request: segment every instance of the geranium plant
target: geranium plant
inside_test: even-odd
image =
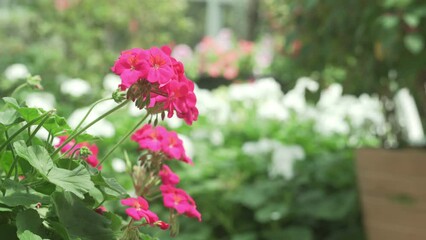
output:
[[[16,92],[28,86],[40,88],[40,77],[31,77],[9,97],[4,97],[0,112],[0,230],[2,238],[9,239],[153,239],[143,231],[143,227],[157,227],[163,230],[169,229],[172,236],[178,232],[178,215],[181,214],[201,220],[201,215],[198,211],[194,200],[183,190],[176,187],[180,179],[165,162],[175,159],[192,165],[192,161],[186,154],[181,140],[175,132],[167,131],[163,126],[157,126],[159,120],[176,115],[190,125],[198,118],[193,82],[186,78],[183,64],[171,57],[169,47],[153,48],[147,49],[132,49],[122,52],[111,70],[121,77],[121,83],[111,98],[101,99],[93,104],[76,128],[72,129],[62,117],[57,115],[55,110],[48,111],[38,108],[31,108],[13,97]],[[96,138],[84,133],[92,125],[130,103],[133,102],[137,107],[146,113],[129,132],[108,149],[100,149],[95,145]],[[125,155],[135,192],[130,194],[113,178],[106,178],[102,172],[102,164],[120,144],[131,136],[131,140],[139,143],[141,154],[134,162]],[[115,100],[116,106],[91,122],[85,125],[83,123],[98,103]],[[164,206],[170,209],[170,216],[159,216],[149,209],[149,204],[162,196]],[[108,201],[121,202],[123,213],[113,213],[103,205]],[[36,136],[41,129],[46,130],[49,134],[46,140]],[[141,123],[148,120],[148,124],[140,128]]]

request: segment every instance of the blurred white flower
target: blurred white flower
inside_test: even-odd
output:
[[[197,105],[199,112],[200,116],[203,116],[212,121],[218,124],[222,124],[227,123],[231,116],[231,107],[228,101],[219,95],[219,92],[213,92],[203,89],[199,89],[197,86],[194,91],[197,97]]]
[[[74,97],[80,97],[84,95],[89,93],[91,91],[91,87],[89,83],[87,81],[77,78],[73,79],[71,79],[67,80],[62,83],[60,88],[62,93],[70,95]]]
[[[23,64],[17,63],[11,65],[6,68],[4,74],[7,80],[12,81],[10,82],[15,82],[20,79],[23,79],[29,76],[30,75],[29,71],[25,65]]]
[[[289,114],[288,110],[280,101],[273,99],[267,99],[267,100],[259,104],[261,106],[258,106],[257,111],[258,116],[262,119],[266,119],[283,121],[288,119],[289,118]]]
[[[338,103],[342,95],[343,89],[341,85],[336,83],[332,83],[327,89],[321,91],[320,99],[319,100],[317,104],[317,106],[321,107],[322,108],[332,107],[337,103]]]
[[[175,129],[181,127],[183,124],[184,123],[182,119],[179,118],[175,115],[171,118],[166,117],[165,120],[164,120],[168,127],[173,128],[171,129]]]
[[[102,119],[90,127],[87,131],[90,134],[95,136],[104,137],[111,137],[115,135],[115,128],[112,123],[111,123],[105,119]],[[83,118],[89,109],[89,107],[84,107],[86,108],[81,108],[76,110],[72,113],[68,119],[68,122],[71,127],[75,128]],[[83,126],[84,126],[97,118],[102,114],[97,111],[93,110],[87,118],[82,125]]]
[[[34,92],[36,93],[31,93],[26,96],[26,103],[29,107],[40,108],[41,108],[47,111],[55,108],[55,105],[56,101],[54,95],[50,93],[44,92]]]
[[[298,145],[280,145],[276,146],[272,154],[272,161],[269,170],[269,176],[272,177],[281,176],[287,179],[293,178],[294,174],[294,162],[305,159],[305,153],[302,147]]]
[[[192,159],[194,156],[194,150],[195,150],[192,142],[188,137],[182,134],[178,134],[178,137],[182,140],[186,155],[190,158]]]
[[[120,77],[114,74],[108,74],[104,77],[103,82],[103,86],[106,91],[111,93],[115,91],[118,87],[121,82],[121,81]]]
[[[297,89],[301,91],[310,90],[308,91],[314,92],[318,91],[319,87],[319,83],[314,80],[308,77],[302,77],[298,79],[296,83],[295,89]]]
[[[272,78],[265,78],[257,80],[255,82],[236,84],[229,85],[228,92],[230,100],[239,101],[263,101],[267,99],[277,99],[282,97],[282,93],[279,84]]]
[[[112,167],[114,170],[115,171],[119,173],[125,172],[126,168],[126,164],[125,164],[124,160],[123,160],[119,158],[115,158],[113,159],[112,160]]]
[[[281,145],[281,143],[273,139],[271,139],[263,138],[259,140],[254,142],[245,142],[242,147],[242,151],[247,155],[256,155],[265,154],[272,151],[274,148]]]
[[[221,131],[216,129],[212,131],[210,137],[210,141],[213,145],[218,146],[222,145],[224,141],[224,137],[222,132]]]

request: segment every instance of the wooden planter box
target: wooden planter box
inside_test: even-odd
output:
[[[360,149],[357,153],[357,166],[358,184],[362,205],[365,229],[368,240],[426,240],[426,150],[420,149],[391,150],[379,149]]]

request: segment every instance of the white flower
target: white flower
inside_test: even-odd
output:
[[[44,92],[34,92],[36,93],[31,93],[27,95],[26,99],[26,103],[29,107],[40,108],[41,108],[47,111],[55,108],[55,103],[56,101],[54,95],[50,93]]]
[[[294,174],[293,168],[296,161],[301,160],[305,158],[305,153],[302,147],[298,145],[280,145],[274,148],[272,155],[272,161],[269,170],[269,176],[271,177],[282,176],[287,179],[293,178]]]
[[[91,87],[90,85],[87,81],[77,78],[73,79],[71,79],[64,81],[61,85],[61,91],[62,93],[70,95],[74,97],[80,97],[84,95],[89,93],[91,91]]]
[[[267,99],[267,100],[259,104],[257,111],[258,116],[263,119],[280,120],[280,121],[287,120],[289,117],[289,113],[288,109],[284,107],[284,106],[280,101],[273,99]]]
[[[318,106],[322,108],[332,107],[337,103],[338,103],[342,95],[343,89],[341,85],[336,83],[333,83],[326,89],[322,91],[321,92],[320,99],[316,106]]]
[[[12,82],[15,82],[20,79],[23,79],[29,76],[30,75],[29,71],[26,66],[22,64],[16,63],[17,64],[13,64],[7,67],[4,73],[4,74],[6,78],[7,79]]]
[[[112,159],[112,167],[116,172],[120,173],[125,172],[126,168],[126,164],[125,164],[124,160],[123,160],[119,158],[116,158]]]
[[[121,78],[114,74],[108,74],[104,77],[103,82],[103,86],[106,91],[111,93],[115,91],[118,87],[121,82]]]
[[[319,86],[318,82],[317,82],[312,79],[308,77],[302,77],[298,79],[296,83],[295,89],[303,90],[304,91],[305,89],[311,91],[311,92],[315,92],[318,90]]]
[[[258,155],[265,154],[272,151],[275,147],[281,145],[277,140],[263,138],[255,142],[245,142],[242,147],[242,152],[246,154],[247,155]]]

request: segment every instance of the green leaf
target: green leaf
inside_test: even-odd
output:
[[[111,229],[115,232],[121,231],[120,230],[121,228],[123,223],[122,218],[115,214],[111,212],[105,212],[104,211],[103,216],[111,221]]]
[[[53,163],[46,149],[39,145],[27,147],[24,141],[20,140],[21,141],[14,142],[13,145],[17,155],[23,158],[29,162],[31,166],[32,166],[39,172],[43,175],[46,176],[53,167]]]
[[[9,151],[3,151],[0,155],[0,169],[6,172],[7,171],[9,170],[11,166],[13,161],[13,157],[12,152],[8,150]]]
[[[12,209],[3,207],[0,207],[0,212],[12,212]]]
[[[83,194],[94,188],[94,185],[90,178],[90,174],[84,167],[80,165],[80,166],[70,171],[70,170],[59,168],[55,168],[57,167],[52,168],[47,177],[50,182],[62,188],[67,191],[69,191],[77,195],[78,197],[83,198]]]
[[[70,238],[66,228],[61,223],[49,220],[47,220],[48,224],[48,226],[47,227],[52,230],[64,240],[70,240]],[[73,240],[75,240],[74,238]]]
[[[417,27],[420,22],[420,18],[415,14],[405,14],[403,18],[406,24],[411,27],[413,28]]]
[[[287,240],[311,240],[313,239],[313,235],[310,229],[305,227],[297,226],[290,226],[292,227],[285,228],[282,232],[281,238]]]
[[[2,98],[5,102],[6,103],[10,105],[16,109],[19,109],[20,107],[20,106],[15,98],[9,97],[4,97]]]
[[[35,108],[22,107],[18,109],[17,109],[20,114],[25,121],[29,122],[35,119],[40,117],[45,111],[41,109]]]
[[[101,173],[100,173],[96,175],[92,175],[92,180],[96,185],[100,187],[100,188],[105,194],[107,199],[113,199],[126,197],[128,195],[126,190],[113,178],[104,178]]]
[[[255,219],[259,222],[264,223],[269,222],[272,220],[278,220],[284,217],[288,214],[289,210],[287,205],[285,203],[281,203],[277,204],[278,203],[271,203],[273,204],[269,204],[265,205],[261,208],[255,212]]]
[[[59,220],[65,227],[71,238],[77,237],[83,239],[104,239],[102,240],[116,239],[111,229],[111,222],[107,219],[86,206],[80,199],[76,198],[73,194],[65,192],[64,193],[56,192],[52,195],[52,201],[54,204],[56,213],[57,213]]]
[[[49,203],[48,202],[48,198],[33,193],[19,192],[14,192],[10,194],[7,194],[11,191],[8,191],[6,196],[0,196],[0,203],[4,204],[11,207],[20,206],[26,206],[28,207],[34,204],[40,203],[45,204]]]
[[[404,37],[404,43],[406,47],[411,53],[416,54],[420,53],[423,50],[424,46],[424,42],[422,36],[418,34],[410,34]]]
[[[44,128],[49,132],[56,136],[59,135],[65,135],[67,131],[68,132],[71,132],[71,128],[66,121],[65,118],[59,116],[55,114],[49,117],[49,118],[43,125]]]
[[[18,213],[16,217],[16,223],[18,236],[26,231],[30,231],[37,234],[41,235],[42,233],[42,220],[39,215],[37,211],[33,209],[28,209],[26,210]]]
[[[27,230],[26,229],[23,233],[19,234],[18,233],[18,238],[21,240],[44,240],[41,237]]]
[[[0,124],[2,124],[6,126],[13,124],[19,116],[17,111],[12,109],[8,109],[1,112],[0,113]]]

